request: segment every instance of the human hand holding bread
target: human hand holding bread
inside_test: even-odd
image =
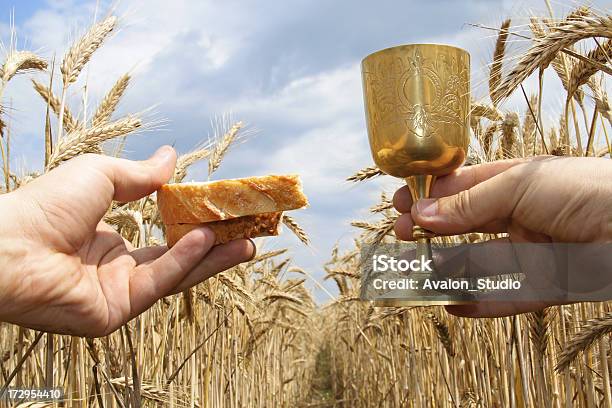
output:
[[[251,258],[256,250],[249,239],[238,239],[215,246],[216,237],[212,229],[200,224],[193,225],[170,249],[166,245],[135,249],[102,219],[113,200],[125,202],[139,199],[156,191],[173,176],[177,153],[170,146],[163,146],[148,160],[138,162],[98,155],[86,154],[71,160],[13,192],[0,195],[0,213],[5,215],[0,226],[0,271],[0,320],[40,330],[94,337],[108,334],[147,309],[161,298],[184,290],[216,274]],[[234,237],[226,234],[224,241]],[[219,233],[227,234],[222,227]],[[243,214],[255,218],[255,214]]]

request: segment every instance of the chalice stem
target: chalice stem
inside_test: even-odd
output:
[[[422,198],[429,198],[433,184],[435,181],[436,177],[431,175],[414,175],[406,178],[405,180],[411,193],[413,203]],[[420,259],[427,260],[432,259],[431,238],[434,235],[420,226],[414,224],[413,229],[413,236],[416,241],[416,259]],[[433,265],[433,260],[430,264]]]

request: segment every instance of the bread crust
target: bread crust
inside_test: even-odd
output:
[[[163,185],[157,192],[157,201],[163,223],[167,225],[178,224],[195,224],[232,219],[245,216],[283,211],[301,208],[309,204],[303,192],[299,176],[295,175],[268,175],[268,176],[226,180],[202,183],[183,183]]]
[[[236,239],[278,235],[280,231],[282,216],[282,212],[273,212],[254,215],[250,215],[226,220],[203,223],[191,224],[172,224],[166,225],[166,238],[168,247],[172,247],[177,241],[193,229],[203,226],[210,228],[215,234],[215,244],[221,244],[229,242]]]

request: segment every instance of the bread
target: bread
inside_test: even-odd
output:
[[[271,175],[260,177],[254,177],[207,182],[168,184],[162,186],[157,193],[157,200],[163,223],[167,225],[178,224],[197,224],[231,219],[251,215],[278,212],[305,207],[308,203],[307,199],[303,193],[300,180],[297,175]]]
[[[209,227],[215,234],[215,244],[222,244],[236,239],[278,235],[280,231],[282,212],[275,212],[255,215],[250,215],[227,220],[196,224],[172,224],[166,225],[166,237],[168,247],[172,247],[178,240],[192,230],[201,226]]]
[[[206,226],[212,229],[216,237],[215,244],[225,243],[235,239],[279,235],[283,211],[301,208],[309,204],[303,192],[300,180],[297,175],[271,175],[268,176],[195,183],[165,184],[157,191],[157,201],[162,221],[165,226],[167,244],[170,248],[183,236],[197,227]]]

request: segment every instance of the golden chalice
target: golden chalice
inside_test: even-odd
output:
[[[467,51],[452,46],[432,44],[410,44],[385,49],[367,56],[362,62],[362,73],[366,118],[372,157],[379,168],[386,174],[405,179],[414,201],[428,197],[436,177],[449,174],[464,163],[469,143],[470,75],[470,57]],[[411,305],[458,304],[471,302],[469,296],[456,293],[444,294],[431,290],[420,289],[409,293],[406,298],[392,300],[393,305]],[[431,233],[415,225],[412,232],[416,240],[416,254],[431,259]],[[432,272],[419,272],[421,279],[436,275]]]

